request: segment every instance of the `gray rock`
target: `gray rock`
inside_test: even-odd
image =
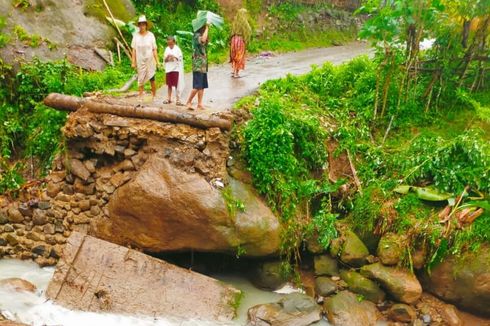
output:
[[[324,297],[328,296],[337,291],[337,285],[334,281],[327,277],[320,276],[315,279],[315,290],[316,294]]]
[[[408,323],[412,323],[416,318],[416,314],[417,316],[415,309],[408,305],[404,304],[394,304],[388,311],[388,316],[391,320],[399,322]]]
[[[362,295],[366,299],[375,303],[379,303],[385,300],[385,294],[376,283],[369,279],[354,271],[342,271],[340,274],[341,278],[347,283],[349,290],[355,293]]]
[[[306,295],[297,293],[293,293],[285,296],[279,302],[259,305],[253,307],[248,310],[248,321],[247,325],[252,326],[307,326],[321,319],[321,309],[316,303],[314,299]]]
[[[252,278],[251,280],[253,284],[260,288],[275,290],[279,288],[287,282],[287,279],[283,275],[281,268],[282,263],[279,261],[273,261],[271,262],[266,262],[262,263],[256,268],[252,274]]]
[[[343,262],[352,266],[359,267],[366,263],[366,259],[369,255],[369,252],[367,248],[364,244],[354,232],[347,230],[344,235],[344,241],[340,255],[340,258]]]
[[[322,255],[320,256],[315,256],[314,259],[314,267],[315,275],[320,276],[337,276],[339,275],[337,263],[336,259],[326,255]]]
[[[335,295],[326,299],[324,302],[323,306],[329,322],[334,325],[345,326],[375,326],[378,318],[378,313],[375,304],[366,300],[359,300],[357,296],[351,292],[347,291],[342,291]]]
[[[409,304],[413,303],[419,299],[422,293],[422,288],[416,276],[406,269],[385,266],[379,263],[364,266],[360,269],[362,275],[378,282],[392,297],[401,302]]]
[[[51,204],[49,202],[45,201],[40,201],[38,204],[38,208],[43,210],[47,210],[51,208]]]

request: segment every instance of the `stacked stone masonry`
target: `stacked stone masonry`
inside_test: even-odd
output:
[[[199,174],[212,184],[217,181],[227,183],[226,161],[229,155],[228,136],[218,128],[200,129],[185,125],[119,117],[105,114],[94,114],[81,110],[71,114],[69,119],[63,130],[66,151],[61,153],[53,164],[53,170],[46,178],[41,186],[26,187],[15,199],[5,196],[0,198],[0,257],[8,257],[34,260],[43,266],[56,264],[66,240],[74,230],[89,233],[95,220],[109,217],[107,205],[110,197],[118,188],[127,183],[146,161],[151,153],[163,150],[165,156],[173,166],[186,172]]]

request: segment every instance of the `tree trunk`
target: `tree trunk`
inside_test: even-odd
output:
[[[56,109],[66,111],[75,111],[82,107],[87,108],[89,112],[112,114],[126,117],[147,119],[165,122],[180,123],[204,129],[215,127],[225,130],[231,130],[232,121],[209,115],[195,115],[190,113],[165,109],[161,107],[144,107],[129,105],[114,104],[97,101],[96,99],[82,98],[60,94],[53,93],[44,98],[44,104]]]

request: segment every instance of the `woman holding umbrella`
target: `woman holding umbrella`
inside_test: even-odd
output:
[[[197,109],[204,109],[203,103],[204,89],[208,88],[208,83],[207,74],[208,70],[207,47],[209,40],[209,24],[207,24],[194,33],[192,45],[193,45],[192,65],[193,73],[193,88],[190,94],[186,105],[188,109],[193,110],[192,102],[197,93],[198,101]]]
[[[154,34],[148,31],[148,22],[144,15],[139,17],[138,22],[139,31],[133,35],[131,46],[132,50],[132,67],[137,69],[139,92],[140,98],[143,94],[144,90],[144,86],[147,81],[150,81],[151,85],[151,91],[154,99],[156,94],[155,75],[158,62],[157,47]]]
[[[204,109],[203,103],[204,89],[208,88],[208,79],[207,77],[208,67],[207,46],[209,42],[209,28],[211,24],[220,28],[223,24],[223,18],[216,14],[209,11],[198,11],[197,16],[192,22],[194,32],[192,44],[193,46],[192,65],[193,71],[193,88],[190,94],[186,105],[188,109],[193,110],[192,101],[197,94],[198,99],[198,109]]]
[[[245,62],[246,46],[250,39],[251,33],[251,29],[250,25],[248,21],[248,13],[246,9],[242,8],[237,13],[234,20],[232,27],[232,36],[230,42],[230,63],[232,64],[233,74],[233,78],[239,78],[239,71],[245,69]]]

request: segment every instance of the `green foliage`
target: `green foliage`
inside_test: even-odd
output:
[[[318,234],[318,243],[326,250],[328,249],[332,240],[338,237],[338,233],[335,224],[339,215],[332,213],[324,207],[316,213],[313,218],[313,224]]]
[[[84,9],[86,14],[95,17],[101,21],[101,22],[105,22],[105,17],[110,16],[103,2],[99,0],[87,0],[89,1],[84,1],[85,5]],[[120,20],[127,21],[133,18],[128,11],[123,0],[106,0],[107,3],[112,13],[115,18]]]
[[[2,33],[2,31],[6,26],[7,22],[5,17],[4,16],[0,16],[0,48],[2,48],[6,46],[10,41],[10,37],[7,35]]]
[[[404,179],[410,183],[422,180],[433,182],[436,187],[445,191],[460,193],[468,185],[475,189],[488,193],[490,189],[490,145],[482,139],[482,131],[474,130],[468,130],[452,139],[445,139],[429,134],[423,134],[416,138],[408,149],[394,158],[395,163],[394,170],[399,170]]]
[[[30,1],[28,0],[13,0],[12,3],[12,5],[16,8],[25,9],[30,7],[31,5]]]
[[[17,39],[23,42],[31,47],[35,48],[39,47],[44,40],[42,37],[36,34],[29,34],[23,27],[19,25],[15,25],[14,28],[14,32],[17,37]]]
[[[228,212],[232,218],[236,217],[237,212],[244,212],[245,208],[244,203],[240,200],[234,197],[232,190],[230,186],[228,186],[223,189],[222,189],[221,193],[226,204]]]
[[[463,1],[455,0],[444,1],[438,0],[427,1],[397,0],[387,2],[383,0],[369,0],[359,11],[370,16],[361,29],[360,37],[371,41],[376,50],[376,60],[379,64],[377,78],[375,100],[373,110],[375,118],[383,118],[387,115],[399,119],[406,119],[407,115],[441,109],[454,100],[462,90],[476,91],[485,85],[485,71],[489,65],[472,59],[488,55],[488,9],[488,1],[484,0]],[[424,50],[421,44],[426,39],[433,39],[433,46]]]
[[[64,60],[57,62],[42,62],[35,59],[32,63],[22,65],[18,73],[14,75],[10,68],[3,65],[2,68],[5,78],[0,80],[4,92],[0,94],[0,120],[2,124],[0,130],[0,151],[4,159],[18,159],[22,157],[35,157],[42,172],[47,171],[54,156],[60,147],[61,134],[60,129],[64,124],[66,117],[65,113],[48,108],[41,103],[45,96],[52,92],[57,92],[81,96],[84,92],[112,88],[121,84],[128,79],[133,73],[130,68],[109,68],[102,72],[88,73],[70,64]]]
[[[3,193],[9,190],[14,190],[18,188],[22,185],[24,181],[22,176],[19,172],[22,168],[22,163],[17,163],[11,166],[8,165],[6,161],[0,159],[0,193]]]
[[[321,128],[317,120],[312,116],[298,110],[283,107],[281,102],[273,95],[262,99],[258,107],[253,112],[253,119],[245,127],[243,133],[245,141],[245,156],[254,180],[254,184],[260,192],[266,195],[273,208],[279,210],[285,219],[293,215],[297,206],[308,192],[312,182],[309,170],[320,169],[326,158],[326,151],[324,145],[326,135]]]

